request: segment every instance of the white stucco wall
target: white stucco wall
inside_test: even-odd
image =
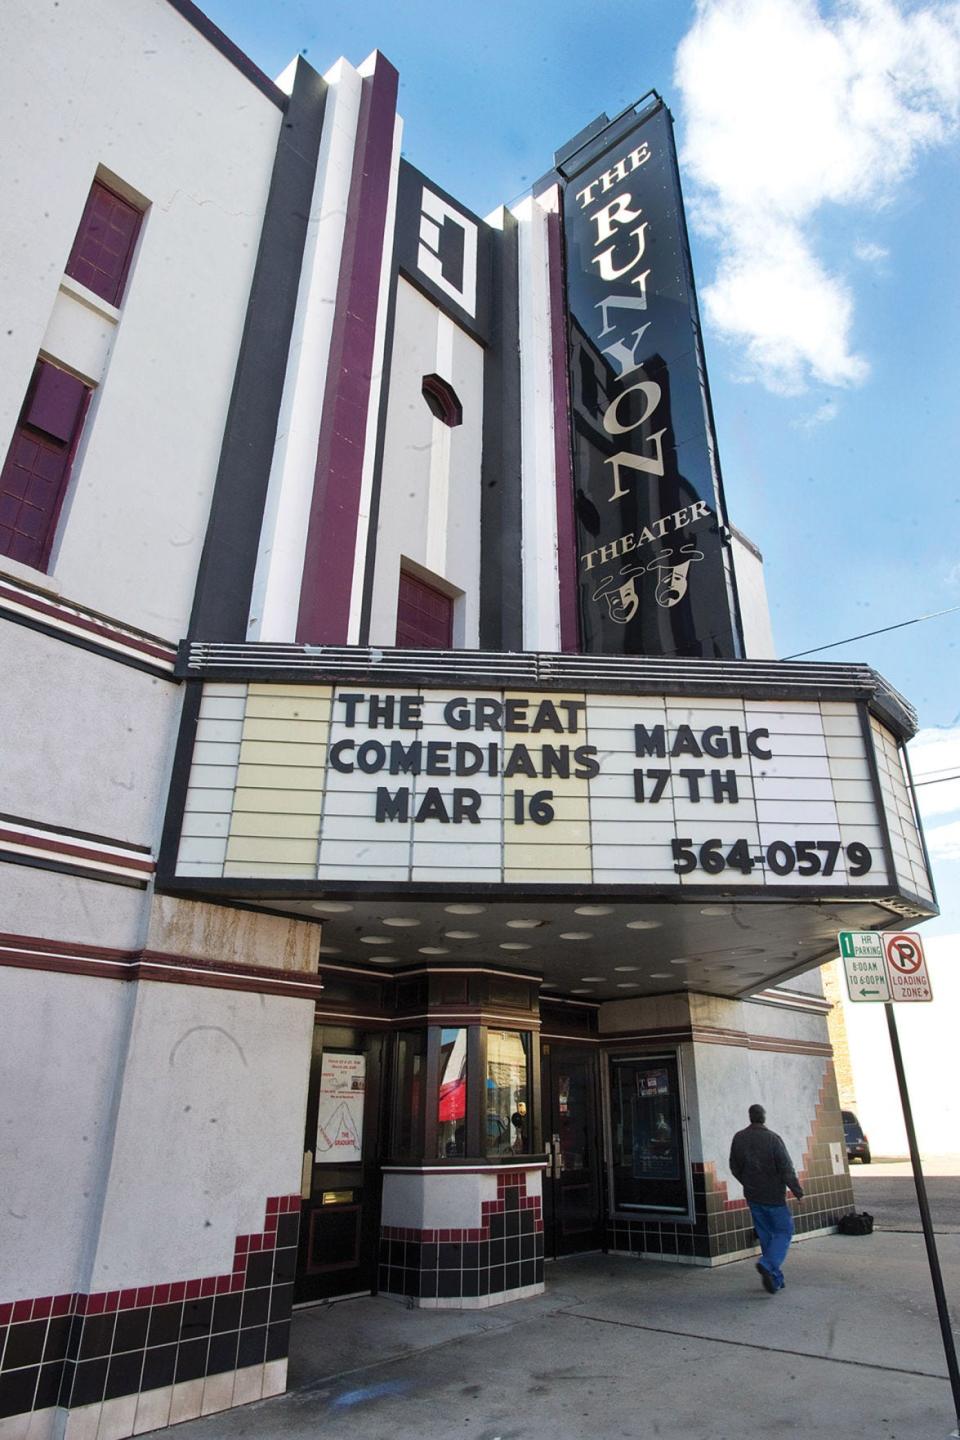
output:
[[[236,1234],[262,1230],[266,1198],[299,1191],[314,1005],[312,1001],[158,983],[143,983],[138,986],[96,1256],[88,1285],[91,1290],[150,1284],[231,1271]]]
[[[827,1065],[825,1057],[781,1053],[714,1044],[696,1045],[695,1057],[703,1160],[715,1163],[717,1176],[728,1185],[730,1199],[741,1199],[742,1189],[729,1170],[728,1159],[733,1133],[749,1124],[748,1109],[753,1102],[765,1105],[768,1127],[781,1135],[798,1172],[801,1168],[815,1119],[816,1108]]]
[[[403,278],[399,279],[380,499],[370,636],[371,644],[395,645],[397,595],[402,558],[443,581],[463,596],[455,601],[454,645],[473,649],[478,645],[479,621],[481,460],[483,412],[483,349]],[[463,406],[463,424],[452,428],[434,418],[421,392],[423,377],[436,373],[451,384]]]
[[[129,843],[153,846],[158,842],[182,696],[181,686],[20,626],[0,621],[0,670],[5,678],[0,688],[0,733],[17,741],[6,746],[0,781],[0,812],[38,823],[76,829]]]
[[[117,1080],[133,995],[131,987],[120,982],[0,967],[0,1010],[4,1038],[0,1050],[0,1174],[3,1178],[3,1203],[0,1207],[0,1293],[5,1301],[82,1290],[96,1236],[97,1220],[110,1151]]]
[[[53,311],[65,308],[58,288],[94,173],[102,165],[149,202],[102,386],[94,397],[61,520],[51,566],[68,597],[173,640],[185,633],[282,113],[164,0],[86,0],[83,5],[11,0],[4,8],[4,42],[0,59],[0,111],[4,141],[0,157],[0,193],[17,199],[0,213],[0,284],[5,292],[3,362],[0,368],[0,447],[4,454]],[[72,327],[61,315],[48,340]]]
[[[131,887],[98,881],[25,865],[0,863],[0,932],[126,950],[135,948],[143,943],[146,928],[147,908],[144,891]]]

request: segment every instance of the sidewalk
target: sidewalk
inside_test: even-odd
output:
[[[408,1310],[393,1300],[365,1298],[298,1312],[294,1324],[288,1395],[176,1427],[177,1439],[326,1440],[565,1440],[767,1440],[788,1432],[849,1440],[941,1440],[955,1427],[951,1398],[921,1235],[876,1233],[863,1239],[831,1236],[795,1244],[787,1261],[787,1290],[774,1297],[763,1292],[751,1260],[709,1270],[592,1254],[547,1265],[547,1294],[488,1311],[467,1313]],[[938,1243],[956,1325],[960,1307],[960,1236],[946,1235]]]

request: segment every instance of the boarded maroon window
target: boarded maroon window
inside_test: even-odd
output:
[[[120,305],[142,216],[140,211],[96,180],[91,189],[66,267],[67,274],[113,305]]]
[[[396,645],[405,648],[452,648],[453,599],[407,572],[401,572],[399,589]]]
[[[0,477],[0,553],[34,568],[46,569],[56,525],[90,393],[82,381],[44,361],[38,361]]]

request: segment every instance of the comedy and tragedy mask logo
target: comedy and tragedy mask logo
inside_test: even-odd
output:
[[[636,586],[637,578],[644,573],[657,574],[655,595],[656,603],[662,608],[672,608],[686,595],[688,587],[688,573],[691,565],[705,558],[692,542],[681,547],[679,553],[667,548],[648,563],[623,566],[616,574],[605,577],[593,595],[594,601],[606,600],[609,618],[617,624],[627,624],[638,613],[640,601]]]

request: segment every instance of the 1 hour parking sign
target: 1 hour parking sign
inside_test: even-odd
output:
[[[854,1002],[904,1002],[931,1001],[933,997],[920,937],[914,933],[839,932],[840,950],[844,965],[849,999]]]

